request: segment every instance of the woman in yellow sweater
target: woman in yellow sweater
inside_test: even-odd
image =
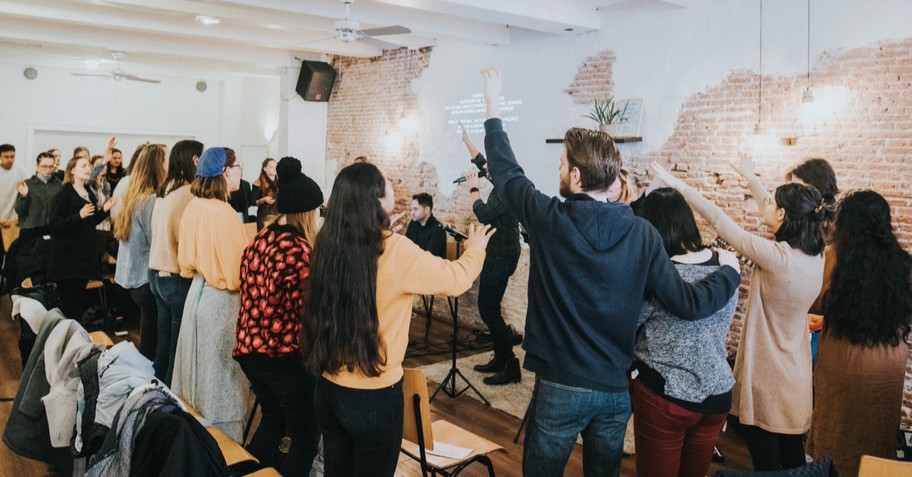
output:
[[[487,227],[471,227],[462,257],[451,262],[424,251],[403,236],[388,231],[394,200],[393,190],[376,166],[368,163],[355,163],[343,169],[334,183],[322,229],[317,236],[312,257],[307,302],[303,318],[301,346],[307,367],[316,374],[323,374],[317,385],[316,407],[324,436],[325,476],[393,476],[401,444],[403,412],[402,363],[407,345],[413,295],[458,295],[466,291],[480,273],[488,240],[494,232]]]
[[[250,241],[238,215],[228,202],[229,193],[239,188],[241,168],[232,149],[217,147],[205,150],[197,165],[196,177],[191,185],[192,199],[184,210],[179,227],[178,260],[181,277],[193,279],[185,304],[177,345],[171,386],[175,393],[194,407],[208,420],[238,442],[242,441],[242,425],[248,401],[249,384],[238,364],[231,356],[235,343],[235,325],[239,310],[240,264],[243,251]]]

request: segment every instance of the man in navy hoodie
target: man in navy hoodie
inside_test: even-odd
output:
[[[607,191],[621,167],[621,157],[611,138],[605,133],[576,128],[567,131],[560,161],[560,193],[564,201],[538,191],[517,162],[499,117],[500,73],[494,68],[483,69],[487,113],[485,145],[490,173],[501,186],[501,199],[529,233],[531,247],[524,367],[536,374],[523,457],[524,476],[561,476],[578,434],[583,434],[585,476],[619,476],[624,433],[630,412],[626,373],[632,362],[638,314],[645,294],[655,296],[671,313],[688,320],[705,318],[724,306],[739,287],[740,275],[734,254],[720,256],[723,268],[693,285],[683,281],[667,256],[657,231],[647,222],[635,216],[627,204],[607,202]]]

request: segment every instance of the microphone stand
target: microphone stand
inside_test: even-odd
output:
[[[451,344],[452,358],[451,367],[448,373],[428,401],[432,402],[436,396],[441,390],[452,398],[454,398],[464,393],[470,389],[477,394],[480,399],[485,405],[490,406],[490,403],[480,392],[464,375],[457,367],[457,351],[459,327],[458,322],[458,297],[447,298],[453,321],[453,330]],[[456,257],[460,257],[462,242],[468,237],[458,231],[448,226],[443,228],[456,241]],[[466,383],[466,387],[457,391],[457,376]]]

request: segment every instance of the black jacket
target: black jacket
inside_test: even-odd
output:
[[[528,352],[524,366],[545,379],[574,386],[614,392],[627,389],[626,372],[631,365],[638,316],[645,293],[653,294],[662,305],[677,316],[687,320],[707,317],[724,306],[738,289],[741,277],[732,267],[725,267],[693,285],[683,281],[665,251],[657,231],[647,222],[634,216],[629,205],[596,201],[582,193],[563,200],[539,192],[517,163],[500,119],[487,119],[485,143],[489,169],[496,183],[501,186],[501,200],[529,232],[531,247],[526,332],[523,348]]]
[[[233,209],[241,214],[243,223],[247,223],[252,221],[248,213],[249,207],[255,205],[255,197],[252,189],[250,183],[242,179],[238,190],[230,194],[229,202]]]
[[[406,232],[406,237],[408,238],[422,249],[431,253],[436,256],[447,259],[446,234],[440,222],[432,214],[423,227],[419,222],[411,221],[408,226]]]
[[[472,206],[473,211],[480,223],[491,226],[497,230],[490,239],[487,248],[487,255],[501,255],[513,257],[519,256],[521,252],[519,242],[519,222],[508,210],[505,204],[501,201],[499,186],[495,183],[486,203],[480,199],[475,201]],[[478,156],[482,156],[479,152]]]
[[[96,206],[94,214],[85,218],[80,217],[80,211],[87,202],[75,190],[72,184],[66,184],[52,200],[50,218],[51,247],[48,268],[48,279],[52,281],[71,279],[91,279],[100,277],[100,258],[96,243],[96,226],[108,217],[108,212],[103,211],[102,204],[97,204],[94,193],[87,188],[90,203]]]

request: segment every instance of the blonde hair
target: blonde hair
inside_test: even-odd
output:
[[[618,179],[620,182],[621,191],[617,202],[622,202],[630,204],[638,198],[638,191],[632,176],[630,176],[626,170],[620,169],[618,173]]]
[[[286,214],[281,214],[273,217],[265,223],[267,227],[273,224],[282,223],[289,225],[296,229],[312,247],[316,238],[317,232],[317,227],[316,220],[319,208],[305,212]]]
[[[69,160],[66,164],[64,171],[64,184],[69,184],[74,182],[73,174],[73,170],[78,162],[79,158],[75,156]]]
[[[123,196],[121,209],[114,221],[114,238],[123,242],[129,239],[134,212],[153,196],[164,180],[165,176],[164,162],[167,158],[166,146],[162,144],[153,144],[145,147],[135,162],[131,164],[131,174],[127,188]]]

